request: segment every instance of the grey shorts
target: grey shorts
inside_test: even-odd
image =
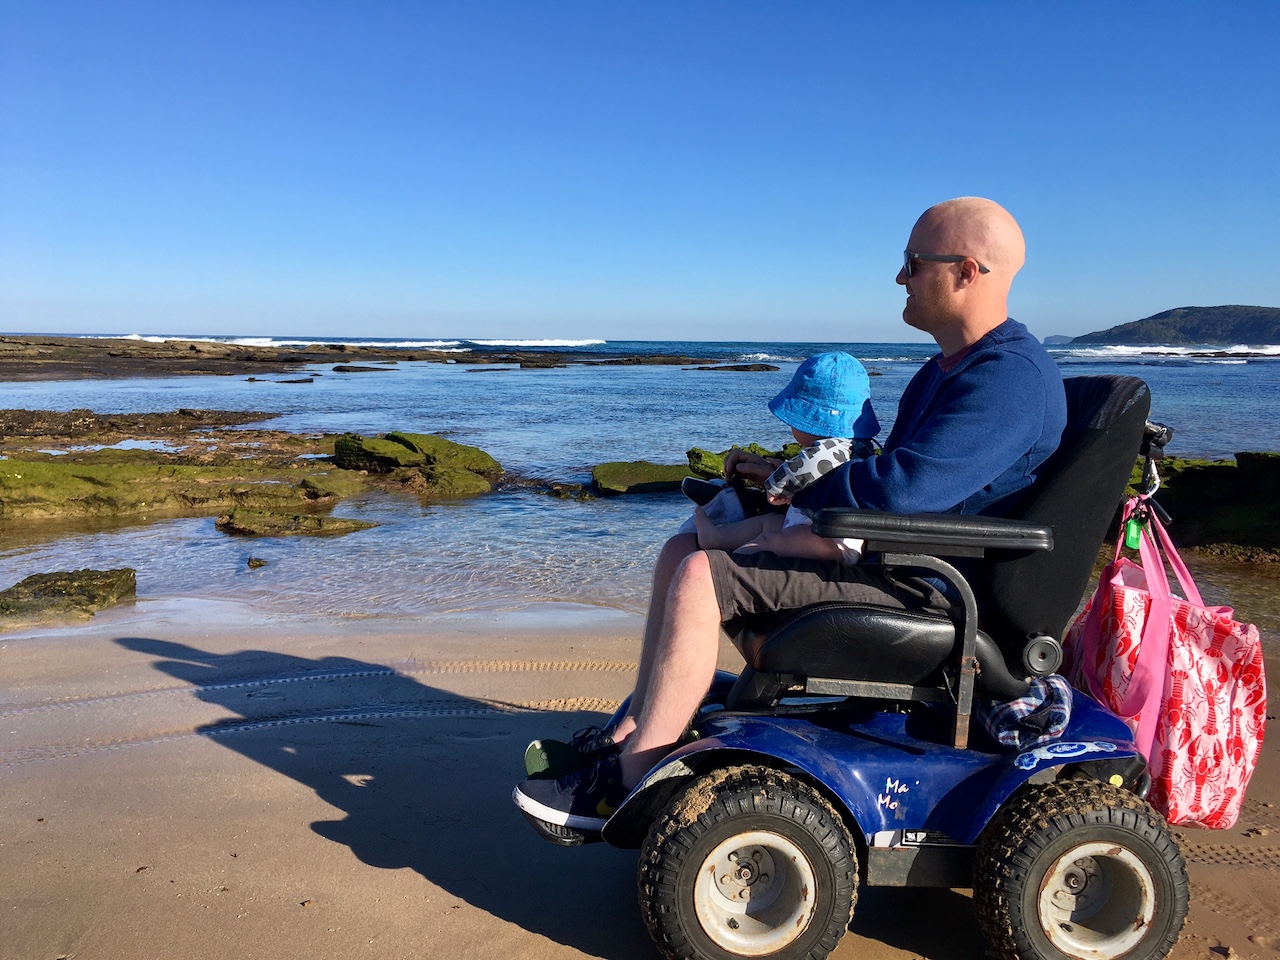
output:
[[[708,549],[707,555],[723,623],[727,632],[734,635],[744,618],[772,615],[820,603],[838,601],[864,603],[914,611],[931,610],[945,612],[950,608],[949,602],[932,584],[918,577],[887,578],[879,567],[829,561],[777,556],[771,553],[738,554]]]

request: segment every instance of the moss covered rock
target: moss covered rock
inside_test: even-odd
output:
[[[241,509],[237,509],[216,519],[216,525],[219,530],[232,535],[247,536],[340,535],[374,527],[379,524],[364,521],[311,514],[288,514]]]
[[[588,491],[582,483],[554,481],[548,484],[545,492],[552,497],[565,500],[588,501],[596,499],[595,495]]]
[[[801,449],[800,444],[789,443],[780,450],[770,450],[754,442],[745,447],[736,446],[718,453],[699,448],[691,448],[686,454],[690,471],[696,476],[711,479],[724,477],[724,460],[733,449],[740,449],[764,457],[785,460],[797,455]]]
[[[0,619],[11,624],[69,617],[90,617],[94,612],[134,598],[136,594],[136,574],[132,568],[119,568],[108,570],[83,569],[78,571],[35,574],[0,593]]]
[[[503,473],[501,464],[483,450],[435,435],[410,433],[396,431],[374,440],[355,435],[342,436],[335,443],[335,461],[340,468],[378,474],[388,474],[407,491],[411,491],[424,500],[456,499],[484,494],[492,491],[492,482]]]
[[[1280,453],[1238,452],[1235,457],[1241,483],[1247,490],[1260,497],[1280,497]]]
[[[1212,461],[1195,459],[1167,458],[1158,462],[1162,485],[1155,497],[1173,519],[1169,534],[1180,547],[1213,547],[1215,553],[1240,559],[1259,559],[1262,553],[1280,553],[1280,501],[1277,497],[1277,485],[1280,481],[1280,455],[1272,453],[1238,453],[1235,460]],[[1135,470],[1135,490],[1140,471]]]
[[[458,443],[437,435],[396,432],[386,434],[386,439],[400,444],[438,463],[442,462],[492,478],[502,473],[502,465],[489,454],[476,447]]]
[[[426,486],[422,493],[425,498],[435,500],[456,499],[481,495],[493,490],[490,481],[480,474],[448,462],[439,462],[421,467],[421,472],[426,482]]]
[[[350,471],[335,470],[305,477],[298,485],[304,496],[309,500],[335,500],[349,498],[369,488],[367,482],[357,474]]]
[[[296,507],[309,497],[301,486],[311,474],[300,474],[299,468],[281,468],[244,462],[214,465],[172,464],[161,456],[145,451],[100,451],[94,463],[64,462],[58,459],[0,461],[0,518],[67,518],[136,517],[208,514],[234,507],[265,509]]]
[[[353,433],[336,438],[333,458],[337,466],[343,469],[380,474],[390,473],[399,468],[418,466],[426,461],[426,455],[402,442],[386,438],[367,438]]]
[[[683,479],[689,472],[686,464],[668,465],[655,464],[648,461],[610,462],[597,465],[592,472],[592,479],[595,490],[604,495],[658,492],[678,490]]]

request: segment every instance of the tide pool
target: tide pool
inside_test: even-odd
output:
[[[489,451],[514,473],[541,480],[586,481],[594,463],[614,459],[680,463],[691,445],[717,450],[745,442],[782,443],[788,431],[767,412],[766,403],[789,379],[798,361],[812,352],[841,348],[865,359],[885,437],[901,390],[932,349],[922,344],[753,344],[649,343],[590,345],[601,356],[667,352],[731,361],[764,360],[780,367],[776,372],[699,371],[670,366],[592,366],[529,370],[500,365],[401,363],[391,373],[343,374],[323,365],[267,381],[215,376],[0,384],[0,408],[147,412],[192,408],[278,411],[264,426],[299,432],[437,432]],[[416,500],[380,494],[344,502],[335,513],[380,523],[378,528],[336,539],[235,539],[215,531],[212,518],[182,519],[64,536],[46,523],[4,528],[0,580],[6,586],[32,573],[86,567],[134,567],[141,598],[185,596],[246,599],[270,609],[342,616],[387,615],[518,608],[546,601],[567,601],[642,611],[648,596],[650,567],[659,546],[687,515],[689,506],[676,494],[576,502],[517,488],[470,501],[422,507]],[[1158,351],[1054,348],[1065,375],[1123,374],[1143,377],[1153,390],[1153,418],[1175,427],[1172,455],[1221,458],[1240,450],[1280,450],[1280,358],[1264,350],[1212,357],[1185,350]],[[264,568],[248,569],[250,555],[269,561]],[[315,377],[311,384],[283,384],[302,375]]]

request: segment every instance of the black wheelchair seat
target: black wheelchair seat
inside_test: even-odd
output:
[[[942,686],[945,667],[956,646],[956,624],[942,614],[896,610],[868,604],[828,603],[808,607],[772,631],[759,631],[748,626],[733,640],[752,669],[772,674],[911,685],[918,698],[927,698],[926,690]],[[979,666],[978,689],[984,696],[1009,700],[1027,692],[1027,682],[1007,668],[1002,651],[981,629],[976,635],[976,654]]]

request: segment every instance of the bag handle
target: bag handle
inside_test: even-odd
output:
[[[1205,606],[1197,587],[1189,571],[1172,542],[1165,528],[1153,511],[1147,516],[1146,521],[1158,536],[1165,556],[1174,572],[1187,600],[1200,607]]]
[[[1145,756],[1150,758],[1159,719],[1158,713],[1167,675],[1172,611],[1172,600],[1167,576],[1157,542],[1145,525],[1141,532],[1139,552],[1150,598],[1150,604],[1140,643],[1139,653],[1122,706],[1122,714],[1139,715],[1138,727],[1135,733],[1135,746]]]
[[[1138,660],[1126,692],[1124,711],[1131,717],[1130,708],[1137,706],[1140,714],[1135,740],[1138,749],[1149,758],[1159,720],[1158,711],[1167,673],[1171,627],[1172,599],[1165,567],[1167,561],[1189,603],[1204,609],[1203,599],[1190,573],[1155,511],[1149,508],[1146,502],[1150,497],[1149,493],[1133,499],[1126,505],[1125,520],[1136,514],[1141,520],[1140,555],[1152,602],[1144,629]]]

